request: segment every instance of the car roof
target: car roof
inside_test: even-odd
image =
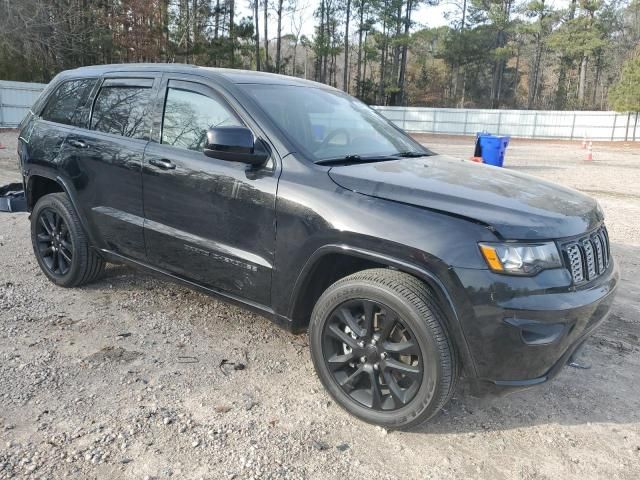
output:
[[[188,73],[215,78],[221,77],[234,84],[257,84],[302,86],[333,89],[324,84],[296,77],[271,73],[236,69],[204,67],[189,64],[171,63],[129,63],[127,64],[112,64],[83,67],[64,72],[69,75],[79,76],[84,75],[100,75],[109,73],[128,72],[155,72]]]

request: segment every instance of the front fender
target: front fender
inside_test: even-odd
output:
[[[453,267],[487,269],[477,246],[477,241],[495,241],[495,235],[484,225],[440,212],[358,193],[338,186],[327,176],[327,168],[300,161],[292,154],[283,158],[283,172],[279,182],[276,209],[277,220],[275,265],[272,283],[272,307],[276,314],[289,318],[294,328],[300,327],[307,319],[318,292],[308,296],[304,286],[308,276],[314,272],[314,266],[326,256],[347,252],[350,256],[366,261],[354,262],[346,268],[340,264],[329,270],[328,281],[336,281],[342,274],[347,275],[361,269],[376,267],[392,267],[414,275],[431,287],[446,315],[447,326],[469,375],[474,375],[474,370],[460,325],[460,319],[466,317],[471,308],[467,295],[456,276]],[[314,278],[312,284],[319,290],[328,286],[327,282],[319,282]],[[306,303],[302,311],[296,307],[302,297]]]
[[[296,280],[291,294],[289,318],[294,318],[294,307],[303,290],[306,283],[318,264],[328,255],[337,254],[355,257],[411,274],[426,283],[434,295],[443,313],[445,323],[444,327],[451,337],[452,342],[462,364],[464,376],[476,377],[476,373],[474,364],[460,323],[461,308],[454,303],[452,296],[452,291],[456,291],[459,284],[455,275],[454,271],[436,259],[432,259],[431,265],[418,264],[383,253],[343,244],[328,244],[317,249],[308,260],[300,272]]]

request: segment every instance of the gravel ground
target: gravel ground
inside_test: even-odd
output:
[[[17,145],[17,130],[12,130],[0,129],[0,186],[15,181],[20,181],[20,176],[18,172],[17,157],[16,153]]]
[[[31,251],[27,214],[0,214],[0,478],[193,479],[491,478],[496,479],[594,478],[637,479],[640,475],[640,243],[638,229],[640,185],[637,148],[597,146],[593,164],[584,164],[580,147],[569,143],[513,142],[507,160],[510,167],[587,191],[600,199],[607,216],[614,252],[622,268],[622,285],[610,319],[586,345],[583,356],[592,366],[591,370],[565,369],[553,383],[500,398],[475,399],[461,389],[444,411],[429,423],[411,432],[391,432],[356,421],[328,399],[313,371],[305,335],[291,335],[263,318],[201,294],[121,266],[110,266],[103,280],[84,288],[68,290],[55,287],[41,274]],[[437,151],[468,157],[472,148],[465,138],[419,137]],[[0,179],[15,180],[15,133],[4,133],[0,139],[10,150],[0,150]]]

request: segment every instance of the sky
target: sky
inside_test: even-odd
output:
[[[412,18],[415,23],[414,29],[418,28],[443,26],[450,22],[444,17],[447,12],[454,12],[456,8],[451,1],[442,0],[437,6],[420,5],[418,9],[413,13]],[[315,10],[319,5],[320,0],[298,0],[300,7],[297,16],[302,19],[302,27],[301,34],[308,36],[314,35],[315,21],[313,14]],[[247,1],[242,1],[235,4],[240,6],[239,10],[240,16],[252,16],[252,12]],[[270,12],[269,38],[274,39],[277,25],[275,12]],[[557,8],[562,8],[569,4],[569,0],[551,0],[546,3]],[[292,31],[291,19],[287,18],[283,20],[283,33],[288,33]],[[351,27],[355,32],[355,17]],[[262,21],[262,10],[261,13],[261,23]],[[262,22],[260,26],[262,31]]]

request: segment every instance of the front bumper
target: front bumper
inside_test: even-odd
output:
[[[619,277],[616,261],[612,260],[608,270],[593,282],[578,289],[572,286],[568,272],[563,269],[545,271],[534,277],[511,277],[495,274],[487,270],[454,269],[466,295],[466,315],[461,319],[463,332],[473,360],[476,373],[475,383],[507,390],[526,388],[542,383],[554,377],[562,368],[574,352],[607,317],[614,299]]]

